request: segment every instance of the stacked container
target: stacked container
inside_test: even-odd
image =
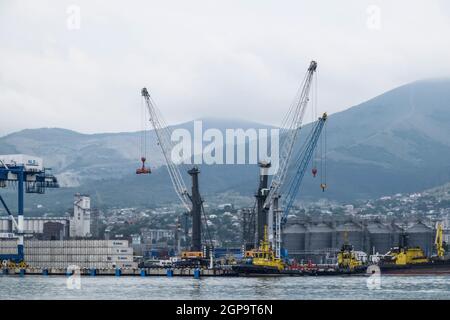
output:
[[[129,246],[128,241],[124,240],[47,240],[43,241],[39,240],[25,240],[24,247],[25,262],[31,267],[54,268],[66,268],[70,265],[76,265],[81,268],[114,268],[137,267],[133,260],[133,249]],[[0,240],[0,253],[4,254],[8,253],[17,254],[17,242],[14,240]]]

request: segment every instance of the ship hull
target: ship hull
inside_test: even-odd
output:
[[[292,269],[280,270],[274,267],[261,266],[248,264],[250,265],[234,265],[232,268],[233,272],[240,276],[328,276],[345,275],[349,275],[364,274],[367,269],[364,267],[359,267],[352,270],[344,269],[302,269],[294,270]]]
[[[432,275],[441,274],[443,275],[450,274],[450,260],[446,260],[442,261],[436,260],[437,261],[426,262],[428,263],[413,264],[401,266],[393,264],[382,264],[378,265],[380,268],[381,274],[404,275]]]
[[[281,274],[280,270],[277,269],[279,268],[264,266],[252,265],[248,264],[250,265],[234,265],[232,268],[233,271],[240,275],[247,276],[251,276],[270,275],[279,275]]]

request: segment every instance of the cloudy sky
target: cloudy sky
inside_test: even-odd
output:
[[[320,110],[335,112],[348,108],[392,88],[418,79],[450,76],[450,1],[375,0],[333,1],[195,0],[185,1],[24,1],[0,0],[0,135],[26,128],[61,127],[87,133],[102,132],[135,131],[139,129],[140,88],[147,85],[168,123],[176,123],[207,117],[234,117],[278,125],[288,107],[311,59],[318,60],[318,105]]]

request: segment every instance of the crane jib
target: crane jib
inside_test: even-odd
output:
[[[149,114],[149,119],[155,131],[156,136],[164,157],[171,182],[175,191],[183,206],[189,211],[192,209],[192,204],[185,184],[177,165],[172,160],[170,153],[173,148],[169,130],[163,119],[158,115],[156,107],[147,89],[143,88],[141,91],[142,96],[144,97]]]
[[[305,143],[305,147],[300,154],[296,163],[299,163],[296,173],[293,179],[285,198],[285,202],[287,203],[283,212],[282,222],[286,221],[288,214],[298,193],[299,188],[307,168],[311,160],[314,151],[316,147],[327,117],[326,112],[317,122],[313,128],[307,139]]]
[[[292,152],[300,130],[302,126],[303,119],[309,99],[309,95],[312,83],[313,76],[317,68],[317,63],[312,60],[308,68],[306,76],[300,91],[296,96],[295,103],[288,112],[287,117],[286,137],[281,148],[278,170],[272,179],[268,194],[264,204],[265,209],[269,209],[275,197],[278,197],[278,192],[285,180],[288,167],[290,163]]]

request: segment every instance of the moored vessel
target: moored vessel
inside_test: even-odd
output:
[[[387,254],[383,256],[377,264],[382,274],[392,274],[399,275],[403,274],[408,275],[425,275],[446,274],[450,274],[450,256],[446,255],[447,244],[443,240],[443,231],[442,224],[438,222],[436,229],[435,244],[436,254],[428,258],[420,247],[409,247],[407,244],[407,239],[406,235],[402,235],[399,246],[391,249]]]

